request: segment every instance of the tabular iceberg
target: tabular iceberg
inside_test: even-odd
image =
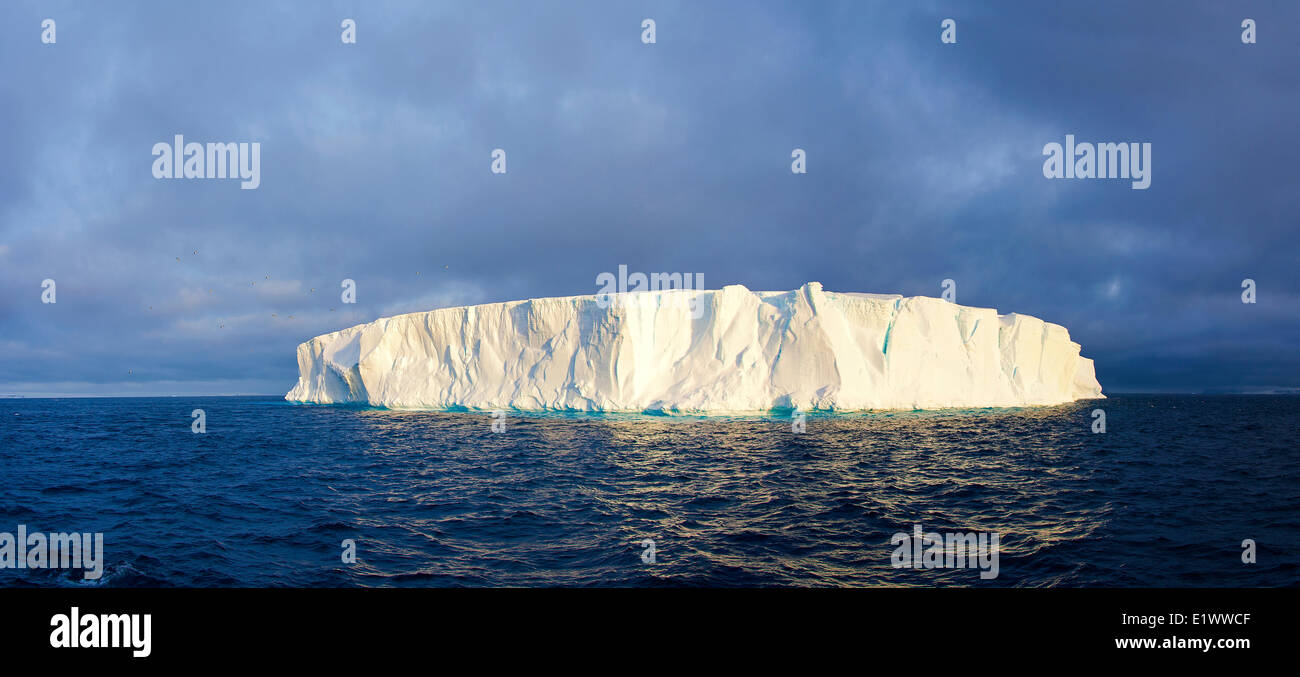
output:
[[[290,402],[362,403],[393,408],[557,410],[692,413],[758,412],[789,408],[824,411],[1046,405],[1102,396],[1091,359],[1084,358],[1064,327],[1024,315],[956,305],[936,298],[825,291],[814,281],[790,292],[754,292],[735,284],[716,291],[675,290],[606,296],[571,296],[448,308],[384,318],[311,339],[298,347],[299,382],[285,395]]]

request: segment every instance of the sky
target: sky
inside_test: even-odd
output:
[[[6,3],[0,14],[0,295],[0,396],[283,394],[297,381],[296,346],[314,336],[389,315],[466,304],[595,293],[598,274],[619,269],[702,273],[706,286],[786,291],[817,280],[828,290],[940,296],[944,279],[955,280],[957,303],[1031,315],[1066,326],[1107,392],[1249,392],[1300,387],[1300,191],[1294,188],[1300,114],[1300,5],[1287,2],[617,2],[299,2]],[[1069,134],[1079,141],[1151,143],[1151,186],[1135,191],[1126,180],[1047,179],[1043,148]],[[237,180],[156,179],[152,148],[178,134],[193,142],[259,142],[261,185],[244,191]],[[944,18],[956,21],[956,43],[940,41]],[[1242,43],[1244,18],[1256,21],[1257,43]],[[795,148],[806,151],[806,174],[790,171]],[[492,150],[506,151],[506,173],[492,173]],[[345,278],[356,284],[356,304],[340,302]],[[1255,280],[1256,303],[1242,303],[1244,279]],[[55,43],[42,42],[42,20],[55,20]],[[340,40],[347,18],[355,20],[355,45]],[[655,43],[641,41],[646,18],[655,21]],[[43,303],[46,279],[55,281],[55,303]]]

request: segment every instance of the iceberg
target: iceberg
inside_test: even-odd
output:
[[[299,379],[284,399],[304,403],[357,403],[400,409],[542,410],[703,414],[761,412],[776,410],[831,411],[1053,405],[1102,396],[1091,359],[1084,358],[1064,327],[1025,315],[957,305],[938,298],[826,291],[811,281],[794,291],[756,292],[735,284],[716,290],[679,289],[625,294],[557,297],[448,308],[389,317],[313,338],[297,347]]]

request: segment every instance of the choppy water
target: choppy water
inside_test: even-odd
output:
[[[503,433],[492,433],[490,416],[476,413],[428,413],[294,405],[272,398],[204,398],[0,400],[0,531],[103,531],[108,572],[95,586],[771,585],[1268,586],[1300,583],[1300,396],[1122,396],[1049,408],[880,413],[808,418],[806,434],[793,434],[788,417],[712,419],[626,416],[511,416]],[[981,582],[976,571],[893,569],[890,537],[919,523],[927,530],[1000,532],[1000,577]],[[80,572],[0,569],[0,584],[83,585]],[[1256,540],[1259,563],[1241,563],[1241,541]],[[356,540],[359,562],[340,561],[342,539]],[[207,434],[191,433],[191,410],[205,409]],[[1107,433],[1092,434],[1092,409],[1106,410]],[[643,564],[641,540],[656,541],[656,563]]]

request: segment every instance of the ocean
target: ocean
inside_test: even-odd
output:
[[[224,587],[479,586],[1217,586],[1294,586],[1300,581],[1300,396],[1115,395],[1105,399],[1041,408],[939,410],[806,416],[805,432],[794,433],[791,414],[718,418],[624,415],[427,412],[290,404],[276,397],[0,399],[0,532],[102,532],[105,574],[87,581],[77,569],[0,569],[0,586]],[[895,568],[893,537],[918,525],[925,531],[999,534],[998,576],[987,580],[974,568]],[[1105,411],[1105,433],[1094,433],[1093,409]],[[193,433],[193,410],[202,409],[206,433]],[[1242,562],[1244,540],[1254,541],[1255,563]]]

